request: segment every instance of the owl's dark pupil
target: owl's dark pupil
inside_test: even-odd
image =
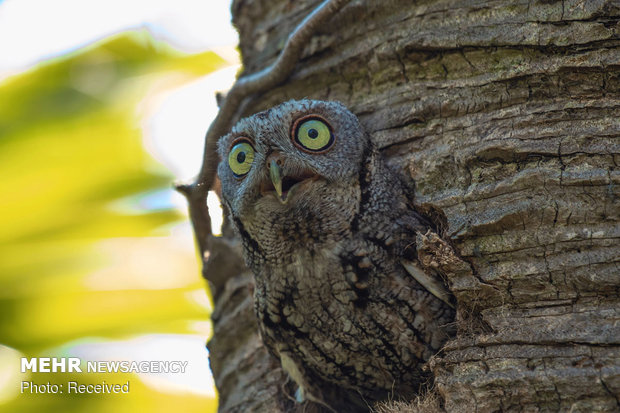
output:
[[[313,128],[308,130],[308,137],[312,139],[314,139],[318,137],[318,131],[315,129]]]
[[[237,156],[237,161],[240,165],[241,164],[245,161],[246,157],[246,156],[245,152],[239,152]]]

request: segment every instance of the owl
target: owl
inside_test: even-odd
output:
[[[432,229],[432,225],[413,209],[411,187],[396,172],[389,168],[362,128],[356,116],[338,102],[301,100],[287,102],[239,121],[218,143],[222,201],[242,241],[245,261],[255,275],[255,309],[263,342],[298,386],[297,401],[309,400],[327,411],[348,412],[368,411],[371,403],[381,400],[413,398],[429,380],[422,368],[425,362],[439,350],[453,331],[454,312],[449,294],[440,276],[422,267],[416,256],[416,235]]]

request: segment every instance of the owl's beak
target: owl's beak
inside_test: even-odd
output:
[[[267,182],[262,182],[268,186],[272,186],[277,195],[277,198],[281,204],[287,204],[292,195],[299,191],[304,184],[318,179],[318,175],[309,169],[296,170],[292,173],[288,171],[283,170],[282,163],[282,157],[275,156],[267,160],[271,185]],[[272,189],[263,187],[261,183],[261,192],[266,193]]]
[[[280,201],[280,202],[285,203],[285,200],[282,199],[282,169],[278,164],[275,159],[272,159],[269,164],[270,178]]]

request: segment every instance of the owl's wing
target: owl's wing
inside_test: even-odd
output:
[[[428,291],[448,305],[449,307],[454,308],[453,304],[450,301],[450,295],[443,284],[435,277],[430,276],[423,271],[418,265],[410,261],[403,259],[401,262],[403,266],[412,277]]]

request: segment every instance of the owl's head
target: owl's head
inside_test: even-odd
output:
[[[220,158],[218,174],[222,184],[222,194],[233,215],[240,217],[254,216],[257,210],[266,210],[276,213],[326,208],[326,202],[336,202],[348,191],[342,190],[357,182],[364,152],[369,143],[356,116],[338,102],[302,100],[286,102],[278,106],[239,121],[229,134],[220,139],[218,150]]]

